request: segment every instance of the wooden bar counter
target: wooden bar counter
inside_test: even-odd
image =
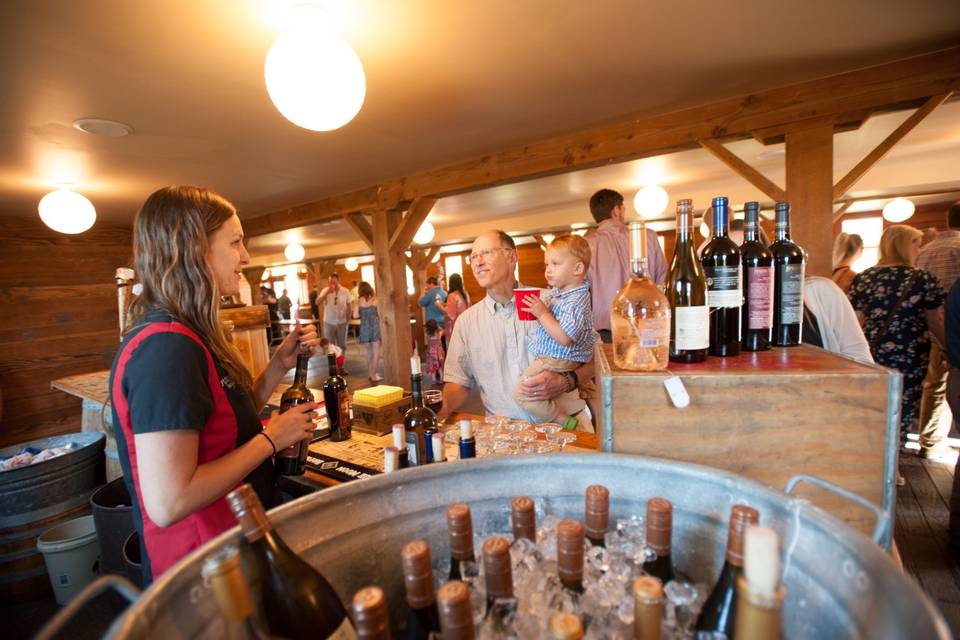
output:
[[[701,364],[671,364],[667,372],[632,372],[613,369],[612,345],[604,345],[597,352],[599,385],[601,390],[600,432],[601,450],[650,456],[695,463],[730,471],[782,490],[790,478],[799,474],[812,475],[853,492],[885,510],[892,522],[899,418],[900,374],[878,366],[862,364],[808,345],[751,353],[729,358],[709,358]],[[808,499],[869,536],[877,519],[868,509],[810,484],[800,484],[795,494]],[[662,383],[670,376],[680,377],[691,399],[688,408],[674,408]],[[889,534],[883,544],[889,548]]]

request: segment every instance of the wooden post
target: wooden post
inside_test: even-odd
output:
[[[412,337],[409,320],[409,305],[406,284],[406,264],[405,247],[391,248],[391,238],[402,222],[401,212],[394,210],[381,210],[374,213],[372,226],[376,269],[375,268],[378,304],[380,316],[385,383],[397,386],[406,386],[410,373],[410,358],[412,354]]]
[[[812,128],[786,132],[786,190],[792,213],[792,238],[808,253],[807,274],[829,277],[831,273],[833,206],[833,127],[829,125],[820,125]]]
[[[257,305],[261,304],[260,289],[262,277],[265,271],[265,267],[260,266],[244,269],[242,272],[251,289],[251,301],[252,305]]]

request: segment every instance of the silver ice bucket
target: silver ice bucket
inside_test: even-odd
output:
[[[582,517],[585,487],[600,482],[610,489],[612,518],[643,515],[647,498],[660,495],[674,502],[674,564],[698,582],[713,583],[722,563],[730,506],[742,502],[759,509],[761,522],[781,533],[783,551],[783,578],[788,592],[784,610],[785,638],[945,638],[952,637],[941,615],[911,579],[901,573],[887,555],[872,541],[808,502],[735,475],[700,466],[614,453],[492,458],[420,467],[326,489],[273,510],[270,517],[288,544],[328,577],[345,603],[360,587],[374,583],[385,589],[396,621],[405,607],[399,553],[404,544],[419,537],[428,540],[435,561],[448,554],[445,520],[446,505],[463,500],[471,506],[475,532],[481,535],[509,531],[510,500],[516,495],[530,495],[548,512],[563,517]],[[220,623],[212,594],[199,575],[202,561],[217,549],[240,538],[237,527],[196,551],[164,575],[114,624],[108,637],[125,639],[214,637]],[[889,523],[881,522],[877,531],[878,538]]]

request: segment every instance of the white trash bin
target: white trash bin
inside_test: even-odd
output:
[[[88,515],[65,522],[42,533],[37,540],[37,548],[43,555],[57,604],[65,605],[78,593],[97,577],[100,551],[93,516]]]

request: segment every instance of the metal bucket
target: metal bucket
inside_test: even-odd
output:
[[[563,455],[495,458],[426,466],[349,483],[310,495],[271,511],[271,519],[290,546],[327,576],[345,603],[359,587],[375,583],[385,588],[395,621],[405,606],[399,558],[401,546],[419,537],[429,541],[435,560],[448,554],[444,511],[449,503],[466,501],[472,508],[475,533],[482,535],[509,531],[510,498],[526,493],[554,515],[582,518],[584,489],[591,484],[604,483],[611,491],[611,515],[617,518],[643,514],[647,498],[663,495],[674,503],[673,544],[675,564],[698,582],[713,583],[722,562],[729,510],[734,503],[748,503],[759,510],[762,524],[775,528],[782,535],[784,580],[788,594],[784,612],[784,638],[951,638],[944,619],[912,580],[903,575],[875,543],[809,503],[735,475],[704,467],[649,458],[612,454]],[[212,595],[199,576],[202,561],[215,550],[240,537],[236,527],[192,554],[166,573],[114,624],[108,638],[195,638],[214,633],[219,622]]]
[[[27,446],[43,449],[75,443],[80,447],[61,456],[35,464],[0,472],[0,601],[24,601],[37,598],[51,591],[44,561],[36,546],[39,535],[51,527],[90,512],[89,497],[104,481],[104,433],[76,433],[31,441],[0,449],[1,456],[14,455]]]

